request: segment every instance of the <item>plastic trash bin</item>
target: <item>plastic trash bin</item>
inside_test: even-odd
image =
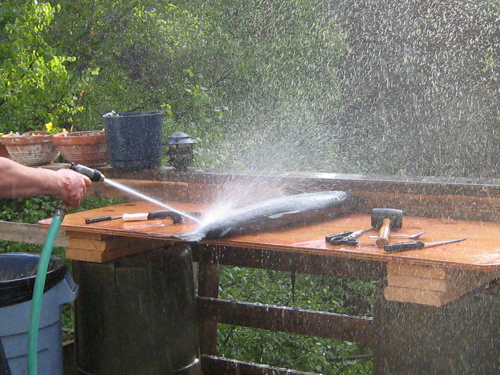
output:
[[[27,371],[28,334],[30,321],[31,307],[31,300],[40,256],[37,254],[17,253],[0,254],[0,336],[9,366],[12,375],[25,375]],[[62,334],[61,311],[64,304],[74,301],[77,295],[78,288],[67,271],[64,261],[56,257],[52,257],[49,266],[43,298],[40,318],[38,348],[38,375],[63,375]]]

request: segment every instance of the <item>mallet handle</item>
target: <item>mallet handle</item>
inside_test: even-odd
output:
[[[388,244],[389,243],[390,231],[390,219],[388,218],[384,218],[382,224],[382,225],[379,230],[379,236],[376,241],[376,245],[380,248],[382,248]]]

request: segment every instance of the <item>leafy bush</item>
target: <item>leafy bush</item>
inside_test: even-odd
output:
[[[366,282],[333,277],[299,274],[295,275],[295,286],[292,290],[291,273],[268,270],[252,269],[236,267],[222,267],[219,294],[220,298],[226,299],[293,307],[309,310],[324,311],[361,316],[371,316],[374,299],[375,282]],[[218,332],[219,355],[244,361],[267,364],[278,367],[291,368],[304,371],[320,372],[326,374],[356,374],[363,375],[371,373],[372,363],[370,359],[344,360],[332,360],[340,357],[347,358],[353,356],[370,354],[370,348],[355,343],[276,332],[220,324]]]
[[[71,121],[76,113],[82,109],[78,96],[73,92],[79,88],[79,83],[67,68],[68,64],[76,61],[74,56],[59,54],[55,46],[47,43],[47,36],[50,32],[50,26],[60,8],[45,2],[28,1],[20,4],[14,0],[2,2],[2,11],[0,18],[0,132],[5,133],[12,131],[23,132],[29,130],[44,130],[44,124],[51,122],[59,126],[64,122]]]

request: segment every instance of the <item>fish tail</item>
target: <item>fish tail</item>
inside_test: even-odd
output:
[[[173,237],[180,240],[188,242],[198,242],[202,240],[206,236],[202,233],[197,232],[195,231],[194,231],[182,234],[172,235],[172,237]]]

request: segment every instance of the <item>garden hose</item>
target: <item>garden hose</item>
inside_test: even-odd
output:
[[[37,361],[38,337],[41,308],[46,278],[52,251],[57,234],[61,224],[67,212],[69,206],[66,202],[62,202],[56,210],[46,236],[42,249],[35,281],[32,300],[30,320],[30,324],[28,332],[28,346],[27,351],[28,371],[28,375],[37,375],[38,366]],[[70,169],[85,175],[95,182],[104,180],[104,175],[95,169],[79,165],[71,164]]]
[[[27,351],[28,371],[28,375],[37,375],[37,357],[38,337],[41,308],[47,273],[53,247],[59,228],[67,212],[68,206],[64,201],[56,210],[54,215],[43,245],[37,271],[34,288],[31,307],[30,324],[28,334],[28,347]]]

